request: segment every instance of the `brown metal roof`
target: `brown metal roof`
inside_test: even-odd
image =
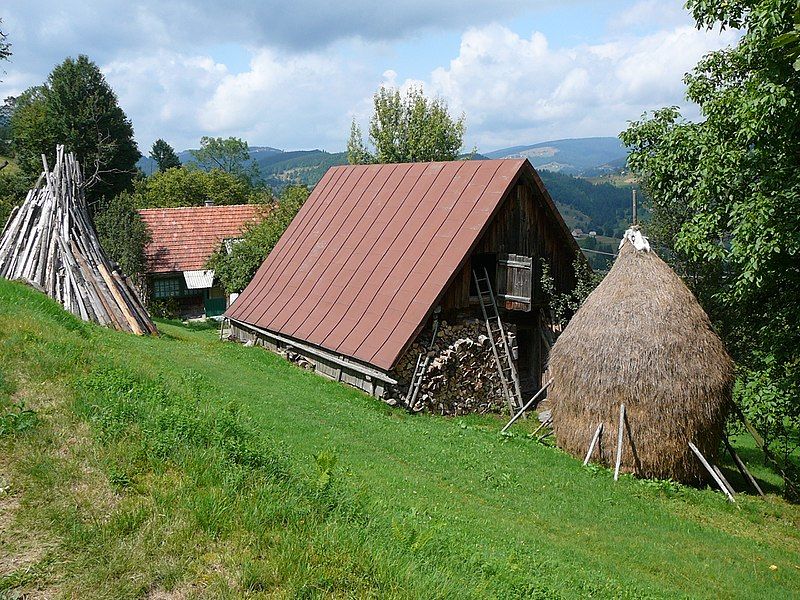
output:
[[[333,167],[327,172],[246,289],[225,314],[232,319],[319,346],[389,371],[420,329],[450,281],[481,236],[505,196],[525,168],[538,177],[525,159],[344,166]],[[575,244],[564,225],[565,235]]]

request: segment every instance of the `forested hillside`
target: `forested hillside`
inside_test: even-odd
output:
[[[570,227],[578,227],[585,232],[596,231],[598,235],[619,238],[631,220],[631,186],[618,186],[607,183],[596,184],[584,179],[568,175],[543,170],[539,173],[547,189]]]

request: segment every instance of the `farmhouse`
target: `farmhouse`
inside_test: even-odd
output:
[[[411,408],[453,413],[513,407],[540,386],[551,330],[541,283],[543,261],[558,291],[574,287],[574,262],[584,258],[534,169],[526,159],[334,166],[325,175],[246,289],[227,311],[233,337],[279,351],[325,375],[346,382],[390,402],[404,402]]]
[[[220,316],[225,310],[230,302],[221,287],[216,284],[213,271],[205,269],[205,265],[212,254],[224,244],[229,247],[237,240],[248,223],[258,221],[267,210],[262,204],[143,209],[139,211],[150,232],[151,241],[145,249],[147,264],[147,292],[151,301],[169,303],[171,311],[184,318]]]

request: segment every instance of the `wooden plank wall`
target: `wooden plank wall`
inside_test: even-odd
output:
[[[548,261],[557,289],[568,290],[574,286],[573,251],[546,206],[541,194],[528,177],[524,176],[519,181],[475,250],[474,254],[488,253],[497,254],[517,254],[533,257],[533,307],[543,304],[540,282],[541,278],[540,257]],[[446,292],[442,302],[443,311],[456,311],[470,308],[469,296],[471,277],[471,263],[467,262]]]

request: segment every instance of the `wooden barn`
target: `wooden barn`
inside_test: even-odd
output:
[[[327,376],[350,384],[390,402],[447,413],[513,408],[540,387],[551,332],[541,285],[542,258],[548,265],[557,291],[568,291],[574,286],[574,262],[584,257],[534,169],[526,159],[341,166],[330,168],[246,289],[226,312],[233,338],[265,346]]]

